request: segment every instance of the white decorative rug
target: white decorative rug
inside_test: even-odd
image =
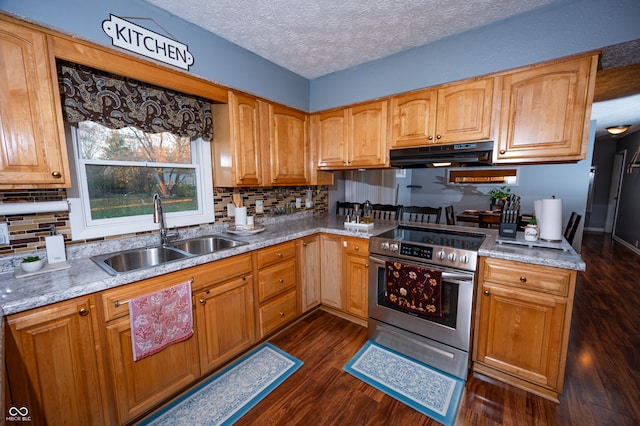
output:
[[[428,366],[375,343],[368,341],[342,369],[368,384],[378,389],[433,419],[445,425],[453,425],[457,414],[464,385],[464,381],[434,369]]]
[[[267,342],[257,348],[217,374],[206,380],[162,409],[142,421],[139,425],[231,425],[250,410],[268,394],[297,370],[304,363]]]

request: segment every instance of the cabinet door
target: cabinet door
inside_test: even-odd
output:
[[[59,424],[69,420],[75,424],[98,425],[110,423],[106,416],[104,382],[101,359],[99,355],[100,347],[96,333],[97,321],[93,296],[58,303],[26,313],[17,314],[8,318],[5,355],[12,405],[28,408],[33,424]]]
[[[347,146],[348,123],[347,110],[343,109],[315,115],[312,117],[315,141],[318,151],[318,166],[328,168],[339,168],[347,165],[347,157],[348,153]]]
[[[0,29],[0,100],[0,189],[70,187],[69,171],[64,134],[61,127],[61,110],[53,57],[48,50],[46,35],[3,20]]]
[[[200,358],[201,373],[205,374],[249,347],[255,342],[255,330],[253,296],[253,277],[251,275],[244,277],[239,277],[196,294],[196,316]]]
[[[554,63],[510,74],[503,76],[502,109],[498,142],[497,162],[558,161],[579,160],[585,158],[591,109],[596,72],[597,56]]]
[[[561,359],[561,350],[566,308],[566,299],[502,286],[485,284],[482,288],[477,349],[477,361],[537,384],[558,390]]]
[[[399,148],[425,146],[434,143],[434,138],[436,127],[436,107],[437,99],[436,90],[423,90],[407,94],[393,97],[391,101],[392,117],[391,148]]]
[[[348,144],[348,152],[347,165],[351,167],[374,166],[385,166],[387,162],[388,138],[388,105],[387,101],[380,101],[357,106],[349,109]]]
[[[309,182],[309,164],[310,160],[308,144],[307,127],[307,114],[282,106],[267,104],[268,113],[270,154],[270,169],[271,173],[270,180],[271,184],[278,185],[305,184]]]
[[[303,313],[319,305],[321,292],[320,281],[321,276],[320,273],[320,240],[318,235],[314,235],[297,241],[298,253],[299,282],[301,291],[301,311]]]
[[[320,258],[321,266],[321,300],[323,304],[339,309],[343,309],[342,286],[342,238],[336,235],[322,234],[321,241],[321,254]]]
[[[445,144],[449,143],[484,140],[489,139],[491,135],[491,124],[494,78],[490,78],[464,83],[451,84],[438,90],[436,129],[436,142]]]
[[[344,238],[344,252],[343,275],[344,297],[344,310],[349,313],[364,319],[368,318],[368,263],[368,240],[364,239],[350,238]]]
[[[157,353],[133,362],[130,322],[130,318],[126,316],[108,323],[106,332],[111,368],[111,379],[113,387],[118,424],[124,424],[154,407],[164,400],[184,389],[199,377],[199,370],[197,340],[194,336],[184,341],[176,343]]]
[[[259,108],[258,101],[254,98],[230,92],[229,99],[231,110],[231,122],[234,128],[235,168],[236,183],[239,185],[261,185],[261,174],[260,159],[261,155],[258,123],[259,117]]]

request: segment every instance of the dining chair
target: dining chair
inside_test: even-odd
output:
[[[380,204],[372,204],[372,219],[385,220],[398,220],[400,216],[400,212],[402,208],[402,205]]]
[[[445,205],[445,210],[446,224],[449,225],[455,225],[455,216],[454,212],[453,207],[452,205],[447,205],[446,207]]]
[[[402,221],[424,223],[432,223],[439,224],[442,210],[442,207],[414,206],[406,206],[401,209],[400,217]]]
[[[569,221],[565,229],[564,234],[565,239],[571,244],[572,244],[579,224],[581,219],[581,215],[577,214],[575,211],[571,213]]]
[[[338,201],[336,205],[336,214],[339,215],[344,216],[348,215],[352,217],[354,209],[354,204],[357,204],[352,202]]]

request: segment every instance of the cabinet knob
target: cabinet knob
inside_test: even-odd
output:
[[[359,246],[355,246],[354,249],[355,251],[359,251]]]
[[[306,246],[307,244],[307,243],[303,241],[302,244],[302,246]]]
[[[241,183],[242,182],[244,178],[243,177],[239,177],[238,179]]]
[[[82,316],[83,317],[88,315],[89,314],[89,310],[86,308],[81,308],[78,312],[80,316]]]
[[[205,305],[206,304],[206,300],[202,298],[201,299],[200,297],[199,302],[201,305]]]
[[[364,266],[366,267],[364,268],[368,268],[369,266],[369,265],[367,262]]]
[[[525,283],[526,283],[527,279],[525,276],[521,276],[520,278],[520,282]]]
[[[433,136],[431,135],[429,135],[428,138],[428,140],[433,140]]]
[[[283,312],[281,312],[279,313],[280,317],[284,317],[285,313]]]
[[[436,137],[439,141],[442,137],[439,133]]]
[[[346,164],[348,162],[345,160],[343,160],[343,164]]]
[[[283,254],[282,253],[278,253],[277,256],[279,257],[283,257]]]
[[[504,154],[507,152],[504,150],[500,150],[499,152],[500,154]]]
[[[490,294],[489,290],[484,290],[483,294],[486,296],[489,296]]]
[[[285,280],[281,278],[277,281],[279,281],[279,283],[283,283],[284,281]]]
[[[56,179],[60,179],[62,176],[61,172],[57,171],[53,171],[52,173],[52,177]]]
[[[272,179],[273,181],[277,181],[277,177],[273,177]]]

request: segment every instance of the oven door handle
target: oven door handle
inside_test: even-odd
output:
[[[448,272],[442,271],[442,278],[443,280],[459,282],[473,282],[474,278],[474,273],[460,273]],[[370,262],[378,265],[383,268],[385,267],[386,260],[372,255],[370,255]]]

